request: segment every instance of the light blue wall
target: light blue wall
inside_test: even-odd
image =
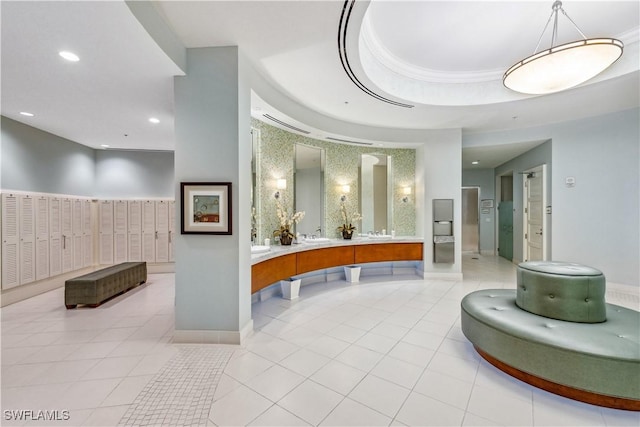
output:
[[[1,159],[1,181],[3,189],[62,194],[80,196],[93,196],[95,181],[95,153],[93,149],[5,117],[1,117],[2,154]]]
[[[502,165],[496,169],[496,175],[513,167],[515,189],[521,188],[521,177],[515,174],[523,167],[536,166],[548,158],[553,158],[550,185],[552,213],[549,217],[553,223],[551,246],[553,259],[577,262],[595,267],[603,271],[609,282],[640,286],[640,193],[640,109],[632,109],[616,113],[574,121],[526,129],[469,135],[463,137],[463,146],[476,146],[551,139],[551,153],[537,159],[528,159],[527,164],[517,165]],[[575,177],[577,186],[571,188],[565,187],[566,177]],[[521,194],[514,194],[514,206],[521,210]],[[514,258],[521,255],[521,243],[514,243]],[[514,218],[514,226],[520,221]],[[550,150],[541,146],[541,150]]]
[[[471,169],[462,171],[462,187],[480,187],[480,192],[479,196],[480,200],[489,199],[494,200],[494,207],[489,209],[489,213],[483,213],[481,208],[479,214],[480,249],[483,253],[487,253],[495,251],[495,210],[496,206],[494,192],[495,194],[495,186],[494,169]]]
[[[218,335],[223,342],[231,342],[226,337],[238,337],[238,333],[250,324],[250,230],[251,147],[250,132],[250,92],[242,77],[242,60],[236,47],[188,49],[188,72],[186,77],[175,77],[175,116],[176,146],[175,152],[176,200],[180,198],[180,182],[232,182],[233,235],[177,235],[175,242],[176,247],[175,280],[176,303],[175,318],[176,337],[181,341],[216,342]]]
[[[171,198],[175,197],[174,184],[174,152],[134,151],[96,150],[96,172],[94,196],[100,198]]]

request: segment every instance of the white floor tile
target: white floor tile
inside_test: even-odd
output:
[[[284,367],[305,377],[309,377],[323,366],[327,364],[331,359],[328,357],[303,348],[294,353],[282,360],[279,364]]]
[[[306,378],[302,376],[278,365],[275,365],[245,383],[245,385],[275,403],[287,394],[303,381]]]
[[[236,389],[222,398],[213,403],[209,415],[209,419],[218,426],[239,426],[246,425],[254,419],[263,413],[272,406],[272,402],[245,386],[241,386]]]
[[[423,368],[388,356],[386,356],[369,372],[373,375],[385,379],[408,389],[412,389],[423,372]]]
[[[87,419],[82,424],[85,426],[116,426],[122,417],[128,409],[128,405],[123,405],[121,406],[117,406],[103,407],[93,410]]]
[[[418,393],[411,393],[404,404],[396,417],[399,421],[412,426],[458,426],[462,424],[464,415],[464,411],[422,395]]]
[[[110,394],[104,399],[100,405],[101,407],[110,406],[128,405],[134,402],[134,401],[138,395],[154,376],[151,375],[147,375],[143,376],[139,376],[124,378]]]
[[[54,406],[55,408],[76,409],[80,409],[95,408],[99,407],[103,400],[117,387],[121,380],[120,378],[112,378],[108,379],[100,379],[76,382],[71,384],[62,395],[59,395]]]
[[[335,357],[347,348],[350,344],[344,341],[325,335],[319,338],[307,346],[306,348],[317,353],[325,356],[331,358]]]
[[[230,360],[227,365],[224,372],[228,375],[241,382],[246,382],[252,378],[265,371],[270,367],[274,365],[274,363],[262,357],[250,352],[249,352]]]
[[[228,394],[232,391],[241,386],[242,384],[228,375],[223,374],[220,379],[217,385],[214,395],[213,400],[215,401],[220,399]]]
[[[415,386],[414,391],[424,395],[464,410],[466,410],[473,385],[473,383],[464,381],[427,369],[419,380]]]
[[[516,426],[527,426],[533,424],[533,408],[532,401],[526,402],[519,398],[512,397],[508,391],[491,389],[477,385],[473,387],[467,411],[476,415],[503,425]]]
[[[605,425],[605,421],[602,415],[601,408],[580,402],[554,395],[543,390],[534,389],[533,394],[533,419],[536,426],[600,426]]]
[[[474,382],[478,368],[478,362],[462,359],[438,352],[433,357],[428,366],[429,369],[435,371],[469,382]]]
[[[127,376],[140,361],[143,357],[137,356],[131,357],[111,357],[102,359],[90,369],[87,373],[83,375],[82,380],[91,380],[107,378],[121,378]]]
[[[368,374],[348,396],[350,398],[389,417],[394,417],[402,405],[409,394],[410,390],[402,387],[383,379]]]
[[[310,380],[306,380],[277,403],[282,407],[305,421],[313,425],[317,425],[343,400],[343,396],[321,385]]]
[[[388,426],[392,419],[368,407],[350,399],[346,398],[321,422],[320,426],[366,426],[370,427],[383,426]]]
[[[362,347],[375,351],[379,353],[384,354],[388,353],[393,347],[397,341],[393,339],[380,335],[369,332],[356,342],[355,344]]]
[[[365,371],[369,371],[374,368],[377,363],[383,358],[383,354],[357,345],[352,345],[345,350],[334,359],[336,360],[358,369]]]
[[[423,368],[427,366],[435,353],[435,351],[429,349],[400,341],[394,347],[388,354],[388,356],[410,363]]]
[[[366,331],[350,326],[343,324],[341,324],[326,333],[326,335],[330,336],[349,343],[353,343],[365,335]]]
[[[367,373],[342,363],[334,360],[330,362],[323,367],[310,377],[310,379],[343,395],[347,395],[362,379]]]
[[[288,411],[277,405],[274,405],[249,424],[249,426],[270,426],[274,427],[297,426],[310,426],[311,424],[307,423],[298,417]]]

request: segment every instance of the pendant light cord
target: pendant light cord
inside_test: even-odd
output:
[[[562,6],[562,2],[558,0],[553,3],[552,8],[552,12],[549,17],[535,48],[533,54],[537,53],[541,42],[544,35],[553,17],[554,20],[551,43],[550,49],[554,47],[555,42],[557,38],[558,22],[558,10],[562,11],[563,15],[568,19],[584,40],[587,40],[587,38],[574,21],[571,19]]]

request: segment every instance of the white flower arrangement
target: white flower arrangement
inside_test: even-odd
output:
[[[279,200],[276,200],[276,212],[280,225],[280,229],[273,232],[274,237],[279,236],[287,238],[288,237],[292,238],[296,236],[291,232],[291,230],[294,224],[298,224],[303,219],[305,215],[305,211],[296,212],[292,215],[289,214],[285,208],[284,208]]]

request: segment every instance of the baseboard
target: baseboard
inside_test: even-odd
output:
[[[199,330],[175,330],[172,341],[173,343],[186,344],[220,344],[241,345],[245,339],[253,333],[253,320],[249,320],[240,331]]]
[[[428,272],[417,270],[418,275],[419,275],[424,279],[433,279],[444,280],[459,281],[463,280],[463,273],[457,273],[453,272],[449,273],[441,272]]]

